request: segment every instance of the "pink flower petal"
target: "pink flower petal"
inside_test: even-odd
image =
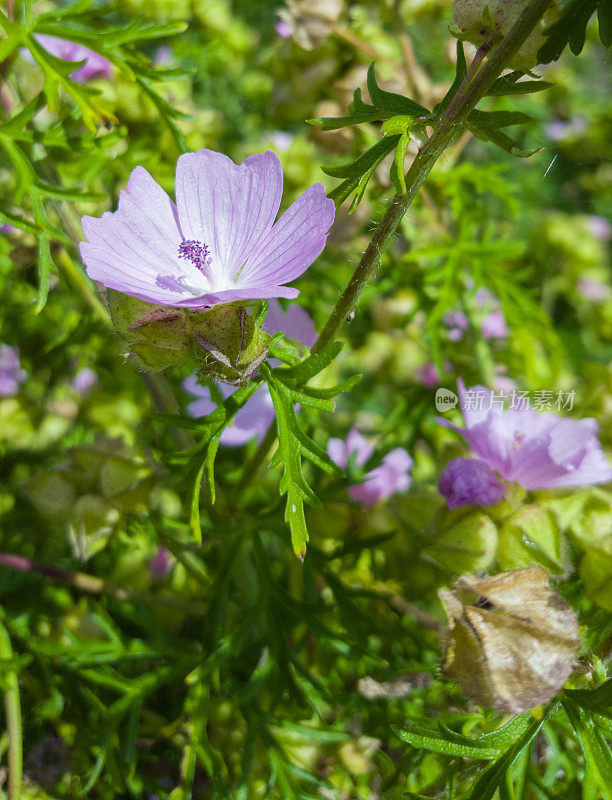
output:
[[[176,195],[181,226],[185,239],[203,242],[209,247],[212,259],[212,269],[224,288],[233,280],[250,252],[271,229],[281,201],[283,182],[282,169],[277,155],[272,151],[251,156],[239,165],[223,154],[208,149],[179,156],[176,173]]]
[[[117,212],[107,212],[100,218],[84,216],[82,222],[87,241],[80,243],[80,251],[89,276],[109,287],[140,298],[148,302],[175,305],[182,300],[194,299],[194,292],[189,286],[204,287],[208,283],[204,277],[189,261],[179,259],[178,247],[182,239],[178,226],[174,203],[143,167],[136,167],[130,177],[127,190],[121,192]],[[168,282],[164,283],[160,276],[167,276]]]
[[[275,224],[273,228],[248,257],[239,279],[239,283],[244,286],[255,287],[289,282],[300,276],[313,262],[323,250],[327,238],[327,234],[334,220],[335,210],[333,201],[327,198],[323,184],[314,184],[301,195],[287,210]]]

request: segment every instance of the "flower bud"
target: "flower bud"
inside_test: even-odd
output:
[[[442,668],[445,675],[458,683],[466,696],[483,706],[511,713],[518,713],[547,702],[560,690],[571,674],[580,645],[576,615],[565,600],[550,588],[548,574],[542,567],[535,566],[501,573],[482,579],[469,575],[460,576],[450,591],[440,590],[439,595],[446,608],[449,622],[445,652]]]
[[[268,353],[269,336],[257,326],[253,317],[247,314],[244,307],[228,304],[215,307],[209,311],[191,315],[190,320],[193,327],[193,335],[197,346],[195,351],[199,374],[216,378],[227,383],[236,384],[245,383],[261,363]]]
[[[498,554],[498,564],[503,569],[517,569],[537,563],[554,572],[563,572],[565,559],[564,542],[555,515],[549,510],[537,504],[531,504],[521,508],[505,521],[500,531]]]
[[[463,508],[451,511],[442,508],[434,523],[435,541],[426,550],[436,561],[447,568],[454,574],[462,572],[483,570],[489,567],[495,557],[498,539],[497,528],[488,515],[478,511],[467,511]]]
[[[180,363],[189,356],[192,348],[187,312],[180,309],[158,306],[109,289],[108,294],[108,304],[113,323],[118,333],[129,347],[131,355],[142,369],[155,372]]]
[[[454,21],[459,30],[459,37],[479,46],[486,41],[493,45],[506,35],[529,4],[529,0],[454,0],[452,12]],[[515,69],[527,71],[538,65],[537,53],[546,40],[542,33],[559,17],[559,3],[555,2],[549,6],[544,16],[511,61],[511,66]]]
[[[612,535],[608,535],[587,548],[580,565],[580,576],[584,583],[585,591],[588,597],[608,611],[612,612]]]
[[[279,19],[289,27],[287,29],[299,46],[306,50],[311,50],[317,47],[332,31],[334,26],[343,10],[343,0],[287,0],[287,7],[279,10]]]

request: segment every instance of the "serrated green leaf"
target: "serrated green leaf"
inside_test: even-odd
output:
[[[394,136],[384,137],[355,160],[349,163],[340,165],[327,165],[322,168],[325,173],[333,177],[350,178],[358,178],[364,175],[379,163],[389,153],[394,149],[400,138],[399,134]]]
[[[600,39],[603,45],[608,49],[612,44],[612,2],[609,0],[601,0],[597,9],[599,33]]]
[[[414,117],[428,116],[430,114],[429,110],[417,102],[396,93],[389,92],[381,89],[377,84],[375,72],[374,63],[372,63],[368,69],[367,78],[367,87],[374,107],[381,109],[386,112],[391,112],[391,115],[402,114],[408,115]]]
[[[605,710],[612,708],[612,678],[605,682],[596,688],[591,690],[581,689],[573,690],[568,689],[563,693],[581,707],[597,713],[601,713]]]
[[[470,123],[465,127],[475,136],[482,141],[491,142],[499,147],[506,152],[516,157],[527,158],[539,151],[542,148],[537,148],[533,150],[521,150],[516,141],[502,131],[493,129],[485,129],[481,128],[475,124]]]
[[[502,76],[495,81],[487,92],[485,96],[501,96],[534,93],[547,89],[554,85],[553,83],[541,80],[518,80],[525,75],[522,71],[514,71]]]
[[[282,382],[294,388],[305,384],[333,362],[343,348],[343,342],[339,341],[335,341],[330,343],[318,353],[313,353],[298,365],[287,370],[283,370]]]
[[[457,62],[455,76],[453,82],[444,97],[434,108],[434,112],[438,117],[447,108],[452,98],[463,81],[467,73],[467,67],[463,43],[459,38],[456,45]]]
[[[402,740],[413,746],[449,756],[488,760],[498,758],[501,752],[498,748],[481,744],[478,739],[471,740],[466,737],[459,737],[460,741],[449,736],[449,732],[438,729],[431,730],[417,723],[410,722],[403,729],[394,731]]]
[[[561,700],[562,705],[576,733],[584,755],[587,776],[592,776],[597,782],[606,800],[610,800],[612,796],[612,756],[609,745],[604,737],[597,728],[590,714],[571,699],[568,693],[563,693]]]
[[[475,125],[479,128],[486,131],[492,130],[496,130],[514,125],[527,123],[534,120],[531,116],[522,112],[514,111],[502,111],[486,112],[475,109],[467,116],[467,122]]]
[[[207,447],[205,461],[207,484],[212,503],[214,504],[216,500],[216,495],[214,471],[215,460],[219,445],[221,432],[214,435],[210,440]]]
[[[561,17],[543,33],[547,40],[538,51],[538,62],[544,64],[558,59],[568,43],[572,52],[577,56],[581,51],[584,43],[588,21],[598,6],[599,0],[573,0],[567,8],[562,12]]]
[[[546,718],[545,714],[540,720],[532,719],[524,733],[518,739],[500,758],[485,768],[480,774],[470,791],[470,800],[492,800],[497,790],[504,786],[507,771],[511,768],[514,762],[523,749],[528,746],[538,733]]]

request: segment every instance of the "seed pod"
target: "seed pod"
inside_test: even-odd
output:
[[[481,705],[506,712],[517,713],[549,701],[562,687],[573,671],[575,658],[580,647],[576,615],[565,600],[550,588],[548,574],[540,565],[513,570],[482,579],[469,575],[459,576],[451,591],[442,590],[438,593],[446,608],[449,624],[445,653],[442,668],[445,675],[457,682],[467,696]]]

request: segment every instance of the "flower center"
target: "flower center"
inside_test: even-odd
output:
[[[204,243],[196,240],[183,240],[179,246],[179,258],[183,258],[190,261],[208,280],[212,282],[212,276],[210,268],[212,260],[208,246]]]

